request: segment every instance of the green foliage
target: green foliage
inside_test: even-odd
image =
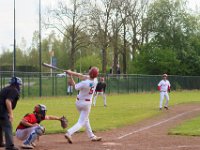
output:
[[[89,55],[91,56],[80,57],[82,58],[78,59],[75,65],[76,67],[76,69],[79,73],[80,69],[81,66],[81,72],[87,73],[88,72],[88,68],[91,66],[95,66],[99,68],[100,70],[101,68],[101,61],[100,57],[99,57],[96,55]]]
[[[176,74],[189,75],[197,75],[197,77],[200,73],[200,56],[197,54],[198,53],[192,50],[188,51],[187,53],[187,51],[183,51],[181,56],[179,69],[178,70],[180,71]]]
[[[137,55],[133,63],[132,64],[134,67],[134,73],[145,74],[160,74],[164,72],[168,73],[169,74],[176,74],[178,68],[179,62],[176,57],[176,54],[173,50],[169,49],[154,48],[150,48],[150,46],[146,46],[141,53]]]

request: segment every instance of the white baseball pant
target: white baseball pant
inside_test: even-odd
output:
[[[69,93],[73,93],[73,86],[68,86],[67,91]]]
[[[106,94],[103,92],[96,92],[95,96],[94,97],[93,104],[95,107],[96,103],[96,102],[98,95],[101,95],[103,99],[104,103],[104,107],[105,106],[107,105],[106,100]]]
[[[77,110],[79,111],[80,115],[77,123],[67,131],[69,135],[71,135],[75,133],[75,132],[79,130],[83,127],[85,127],[87,134],[89,138],[93,137],[94,135],[92,131],[89,119],[89,115],[91,108],[91,102],[83,100],[77,100],[76,103]]]
[[[162,106],[164,98],[166,98],[166,101],[165,106],[168,107],[169,97],[168,92],[166,91],[161,91],[160,94],[160,108],[162,108]]]

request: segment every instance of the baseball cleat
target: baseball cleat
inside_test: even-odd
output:
[[[14,147],[6,148],[6,150],[19,150],[17,147],[13,146]]]
[[[167,110],[168,110],[168,107],[166,106],[163,107]]]
[[[0,146],[1,147],[5,147],[5,143],[1,143]]]
[[[36,144],[33,142],[30,144],[34,147],[36,147]]]
[[[68,132],[67,134],[66,132],[65,137],[71,145],[73,143],[72,140],[71,134],[70,136]]]
[[[162,110],[162,108],[159,108],[159,110]]]
[[[93,136],[91,139],[91,141],[95,142],[96,141],[101,141],[102,139],[102,137]]]
[[[22,147],[22,149],[34,149],[34,147],[32,145],[28,144],[24,144],[20,147]]]

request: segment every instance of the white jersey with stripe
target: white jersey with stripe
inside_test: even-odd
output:
[[[79,92],[79,93],[77,97],[79,100],[87,100],[85,99],[92,101],[93,95],[95,91],[95,90],[98,82],[96,77],[94,80],[87,79],[80,82],[75,85],[75,89],[80,91]]]
[[[167,80],[161,80],[158,84],[159,88],[160,86],[160,91],[164,92],[168,91],[168,87],[170,87],[170,82]]]

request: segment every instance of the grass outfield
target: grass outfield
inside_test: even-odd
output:
[[[186,121],[180,125],[175,128],[171,129],[169,133],[169,134],[180,135],[195,136],[200,136],[200,125],[199,127],[200,121],[200,117],[196,117],[196,118]]]
[[[158,115],[163,112],[158,111],[159,97],[159,93],[139,93],[135,94],[107,95],[107,101],[108,107],[106,108],[103,107],[103,99],[99,96],[97,100],[96,106],[92,108],[90,116],[90,122],[93,130],[98,131],[107,130],[120,127],[127,125],[136,123],[137,122],[153,116]],[[65,115],[69,120],[69,128],[77,121],[79,115],[75,107],[75,97],[47,97],[45,98],[37,98],[23,99],[19,101],[17,106],[14,112],[15,119],[14,120],[14,132],[17,125],[21,119],[26,113],[30,113],[33,111],[33,107],[37,104],[45,104],[48,110],[46,114],[60,116]],[[183,103],[200,102],[200,91],[183,91],[181,92],[170,92],[170,105],[173,105]],[[59,133],[64,131],[60,126],[60,122],[56,121],[44,121],[40,124],[45,125],[47,133]]]

